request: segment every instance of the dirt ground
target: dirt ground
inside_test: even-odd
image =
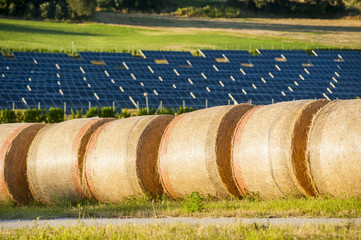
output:
[[[353,49],[361,49],[361,20],[357,19],[307,19],[253,18],[227,19],[217,19],[195,18],[179,17],[167,15],[137,14],[109,13],[105,12],[96,12],[96,22],[126,26],[135,26],[148,29],[163,29],[168,31],[181,32],[191,32],[195,30],[200,31],[220,31],[231,32],[235,34],[241,34],[262,36],[275,37],[280,37],[298,40],[316,42],[322,44],[332,45],[336,47],[345,47]]]
[[[320,224],[332,224],[340,226],[347,224],[352,224],[361,225],[361,219],[347,219],[325,218],[185,218],[180,217],[178,218],[134,218],[124,219],[102,218],[89,219],[85,218],[83,219],[67,218],[43,220],[12,220],[0,221],[0,231],[10,229],[40,227],[48,227],[46,226],[55,227],[66,226],[70,227],[79,225],[81,224],[89,226],[106,226],[110,224],[114,226],[119,225],[139,225],[162,224],[173,224],[204,225],[219,225],[240,224],[245,225],[258,224],[262,226],[301,226],[309,224],[315,225]]]

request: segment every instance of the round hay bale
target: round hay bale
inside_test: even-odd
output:
[[[241,104],[234,106],[222,106],[205,109],[181,115],[175,118],[168,127],[163,137],[160,148],[159,155],[159,169],[163,185],[167,193],[174,198],[183,197],[197,191],[202,194],[217,198],[225,198],[230,195],[239,196],[240,194],[233,179],[230,159],[231,153],[231,145],[233,133],[238,122],[245,113],[254,106],[247,104]]]
[[[360,196],[361,192],[361,177],[360,173],[361,165],[361,100],[339,100],[329,104],[318,113],[313,120],[308,141],[308,158],[311,174],[315,183],[316,190],[323,196],[345,197],[356,196]]]
[[[31,200],[31,195],[26,176],[26,157],[28,153],[29,147],[33,139],[40,129],[44,128],[46,124],[34,123],[33,124],[27,123],[14,123],[12,124],[1,124],[0,127],[0,196],[0,202],[15,201],[15,202],[24,204]]]
[[[86,147],[92,134],[103,124],[114,119],[91,118],[93,119],[76,119],[48,126],[40,131],[34,140],[30,147],[27,162],[27,173],[30,189],[35,199],[45,204],[51,204],[63,201],[72,201],[84,198],[88,196],[87,190],[82,178],[83,163]]]
[[[157,170],[157,162],[159,145],[164,131],[174,117],[172,116],[145,116],[123,119],[111,122],[104,125],[97,130],[90,141],[87,148],[85,164],[85,176],[90,191],[94,198],[102,202],[120,202],[126,197],[150,194],[154,197],[159,196],[163,194],[163,190]]]
[[[307,143],[308,130],[313,116],[328,102],[324,100],[304,100],[300,101],[284,102],[266,106],[260,106],[252,110],[245,115],[239,123],[233,139],[232,162],[234,176],[239,190],[244,194],[257,193],[266,198],[272,198],[300,194],[315,195],[309,189],[312,182],[308,179],[307,164],[305,154],[305,150]]]

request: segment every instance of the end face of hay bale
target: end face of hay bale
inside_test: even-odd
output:
[[[108,119],[95,118],[91,119],[76,119],[57,124],[51,125],[41,130],[34,140],[30,147],[27,162],[27,174],[30,188],[35,198],[39,201],[45,204],[52,204],[56,202],[65,200],[72,201],[86,197],[86,192],[84,189],[82,179],[82,164],[84,156],[85,148],[91,136],[95,131],[99,127],[103,124],[114,119]]]
[[[314,196],[318,195],[315,185],[310,172],[308,159],[307,154],[307,141],[312,121],[315,115],[325,106],[330,102],[322,99],[317,101],[314,101],[305,106],[295,124],[294,127],[292,139],[292,166],[294,174],[290,175],[295,177],[301,191],[308,196]]]
[[[299,121],[308,120],[305,114],[312,118],[313,114],[326,103],[323,101],[303,100],[301,101],[283,102],[256,108],[248,112],[240,122],[234,136],[234,142],[232,154],[232,163],[235,177],[239,190],[245,193],[257,193],[266,198],[284,197],[285,196],[301,194],[303,190],[298,181],[294,173],[300,173],[294,169],[293,163],[300,161],[300,159],[293,160],[293,157],[298,155],[293,154],[293,150],[298,153],[300,147],[293,145],[298,137],[302,137],[301,142],[305,141],[304,136],[295,136],[293,132],[299,130],[294,125],[301,125],[306,129],[309,122],[299,123]]]
[[[360,158],[361,154],[361,100],[340,100],[328,104],[317,114],[313,120],[308,141],[308,159],[310,166],[311,173],[317,189],[320,194],[324,196],[344,197],[355,196],[360,196],[361,192],[361,176],[360,174],[361,162]]]
[[[240,104],[231,108],[223,117],[219,125],[216,140],[216,159],[218,167],[218,173],[221,179],[224,186],[227,190],[232,196],[242,196],[236,185],[235,178],[234,180],[231,164],[231,155],[232,143],[234,132],[240,119],[249,111],[255,106],[247,104]]]
[[[140,138],[138,143],[137,158],[137,172],[139,181],[143,191],[152,195],[152,197],[161,196],[163,193],[163,188],[160,179],[159,173],[157,168],[158,166],[158,156],[160,143],[165,130],[169,124],[174,118],[173,116],[160,116],[153,119],[144,130]]]
[[[0,168],[0,201],[15,201],[24,204],[31,200],[31,195],[26,176],[26,157],[28,153],[29,147],[33,139],[40,129],[44,128],[46,124],[38,124],[17,123],[13,124],[4,124],[0,125]]]
[[[238,189],[241,194],[245,194],[249,193],[247,186],[244,181],[242,171],[243,166],[241,166],[241,164],[239,160],[239,156],[237,156],[241,150],[239,149],[242,143],[242,135],[245,127],[247,123],[251,117],[253,113],[263,106],[259,106],[255,107],[249,111],[243,116],[238,124],[234,133],[232,144],[231,161],[232,173],[233,175]]]
[[[223,198],[228,197],[231,193],[235,195],[239,194],[234,185],[235,184],[231,174],[230,159],[231,144],[235,123],[239,121],[243,114],[253,106],[245,104],[234,106],[220,106],[197,111],[181,115],[175,118],[167,128],[162,140],[159,153],[159,169],[163,185],[167,193],[174,198],[183,197],[196,191],[202,194],[218,198]]]
[[[88,186],[93,197],[99,201],[104,202],[120,202],[126,197],[150,194],[154,196],[161,195],[163,191],[160,183],[159,176],[156,170],[158,151],[161,138],[165,129],[174,117],[170,116],[144,116],[118,120],[105,125],[97,130],[93,136],[87,148],[85,166],[85,173]]]

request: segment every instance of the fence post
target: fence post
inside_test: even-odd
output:
[[[73,40],[72,42],[72,56],[74,56],[75,52],[75,45]]]
[[[66,119],[66,102],[64,102],[64,122]]]
[[[148,99],[148,93],[146,92],[144,92],[144,96],[146,100],[146,106],[147,114],[149,114],[149,110]]]

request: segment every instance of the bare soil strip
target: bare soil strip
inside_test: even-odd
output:
[[[274,37],[291,38],[289,39],[331,44],[337,47],[345,47],[361,49],[361,21],[358,19],[294,19],[290,18],[286,19],[274,18],[248,18],[226,19],[219,19],[184,17],[178,17],[167,15],[137,14],[128,14],[116,13],[98,12],[96,15],[96,22],[126,26],[136,26],[148,29],[161,29],[169,31],[185,33],[195,31],[220,31],[229,32],[233,34],[241,34]]]
[[[257,224],[263,226],[289,226],[298,227],[306,225],[325,224],[331,224],[339,226],[344,225],[361,225],[361,218],[351,219],[329,218],[184,218],[180,217],[176,218],[169,217],[171,218],[136,218],[122,219],[104,218],[94,219],[82,218],[78,219],[74,218],[64,218],[48,220],[10,220],[0,221],[0,229],[13,229],[24,228],[47,227],[58,227],[62,226],[71,227],[79,225],[94,226],[104,226],[111,225],[115,226],[119,225],[152,225],[175,224],[200,225],[226,225],[235,224],[248,225]]]

